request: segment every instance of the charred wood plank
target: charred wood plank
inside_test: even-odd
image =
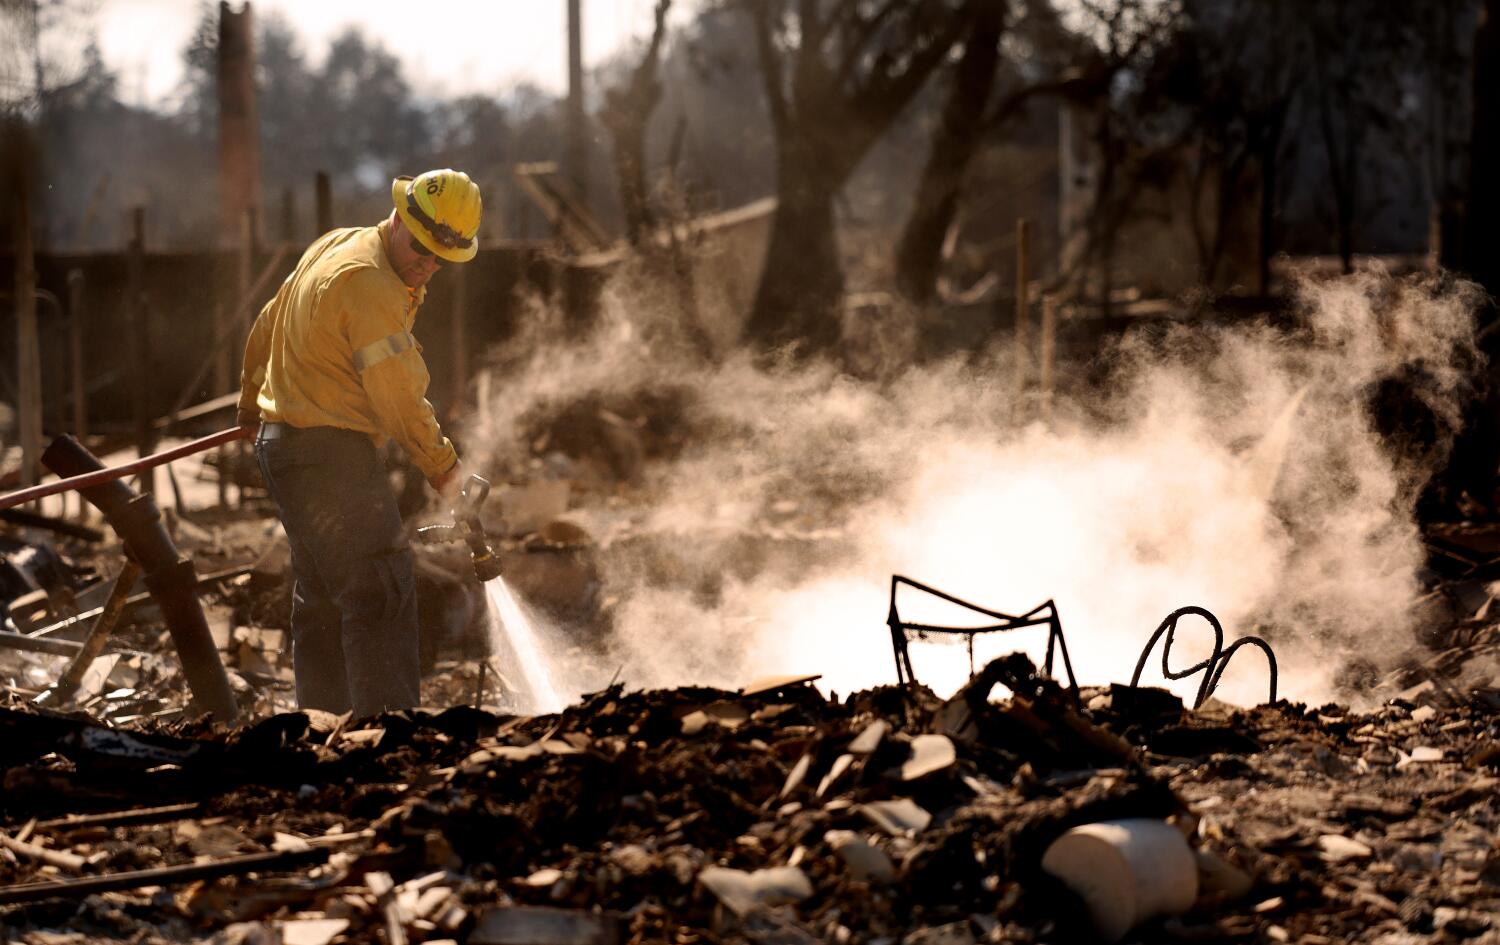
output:
[[[54,898],[78,898],[97,893],[125,890],[154,885],[175,885],[198,880],[240,875],[254,872],[283,871],[298,867],[325,863],[330,856],[327,849],[311,848],[305,850],[250,854],[201,863],[193,863],[52,882],[36,883],[0,888],[0,905],[34,902]]]
[[[0,631],[0,648],[4,648],[25,651],[72,657],[81,651],[83,645],[76,642],[33,637],[8,631]]]
[[[130,777],[81,777],[78,772],[47,769],[24,765],[8,767],[0,784],[0,816],[12,819],[21,814],[45,814],[55,817],[84,810],[106,811],[166,801],[184,802],[203,793],[201,785],[191,783],[181,771],[173,769],[150,772],[132,772]]]
[[[14,508],[9,509],[0,509],[0,521],[22,526],[46,530],[69,537],[96,543],[104,540],[104,533],[97,529],[62,519]]]
[[[119,480],[79,490],[83,496],[100,510],[130,548],[131,554],[146,571],[146,583],[160,606],[198,710],[214,714],[218,720],[232,724],[239,717],[239,709],[196,594],[197,578],[191,559],[178,550],[166,530],[159,511],[149,494],[140,495]],[[63,477],[103,470],[104,464],[73,438],[66,435],[56,437],[41,458],[45,466]],[[149,427],[149,420],[137,410],[139,423]]]
[[[81,815],[77,814],[49,820],[40,821],[35,824],[35,830],[62,831],[94,827],[111,827],[158,823],[195,816],[201,811],[201,803],[186,803]]]
[[[27,634],[28,638],[34,639],[43,638],[75,626],[81,622],[98,617],[105,608],[99,606],[36,629]],[[255,564],[245,564],[199,576],[197,586],[201,588],[253,572]],[[132,607],[149,601],[153,598],[150,590],[129,596],[125,606]]]
[[[115,581],[107,601],[79,651],[74,657],[55,686],[47,694],[55,704],[68,704],[79,689],[93,661],[101,655],[126,607],[130,589],[143,571],[133,558],[128,557]]]
[[[223,757],[223,746],[217,743],[155,734],[126,732],[83,720],[41,712],[33,713],[0,708],[0,761],[15,764],[53,752],[63,755],[76,763],[99,761],[146,767],[168,764],[183,766],[194,760],[208,760],[213,763]]]

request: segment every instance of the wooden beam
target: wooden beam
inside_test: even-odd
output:
[[[55,898],[77,899],[96,893],[133,889],[145,886],[176,885],[197,880],[247,874],[252,872],[283,871],[303,866],[317,865],[327,862],[330,854],[328,850],[314,847],[304,850],[251,854],[204,862],[132,871],[51,882],[35,883],[0,888],[0,905],[34,902]]]
[[[251,285],[249,291],[239,299],[232,320],[226,323],[224,332],[215,336],[212,344],[214,350],[232,341],[242,343],[245,336],[239,333],[251,314],[260,310],[252,303],[277,269],[286,253],[288,247],[282,246],[277,249]],[[183,409],[191,400],[214,363],[214,359],[205,357],[200,361],[198,369],[188,384],[181,389],[171,409],[165,414],[169,424],[175,420]]]
[[[115,581],[108,598],[78,653],[74,657],[51,692],[48,702],[63,705],[71,702],[91,664],[103,651],[127,606],[131,589],[143,571],[133,558],[127,556],[121,571]]]
[[[210,415],[233,408],[238,404],[239,391],[233,391],[203,402],[169,415],[160,417],[153,421],[153,426],[159,430],[166,430],[178,423]]]
[[[79,622],[95,618],[102,613],[104,607],[96,607],[52,624],[37,629],[26,635],[24,639],[40,639],[75,625]],[[202,587],[253,572],[254,564],[248,564],[203,575],[197,579],[197,587]],[[148,590],[127,598],[126,606],[133,606],[149,601],[152,597]],[[0,640],[6,639],[0,631]],[[70,642],[69,646],[78,646]]]
[[[94,827],[109,827],[156,823],[196,816],[203,807],[198,801],[157,807],[139,808],[95,814],[77,814],[55,819],[37,822],[34,826],[37,831],[64,831]]]
[[[1014,339],[1016,408],[1020,410],[1020,399],[1024,393],[1028,378],[1030,354],[1029,329],[1028,267],[1029,259],[1029,223],[1024,217],[1017,220],[1016,231],[1017,254],[1016,259]]]
[[[12,508],[13,509],[0,509],[0,520],[15,525],[46,530],[89,542],[101,542],[104,538],[104,532],[94,528],[62,519]]]
[[[42,391],[39,338],[36,305],[36,277],[30,203],[31,132],[24,121],[12,119],[15,144],[12,201],[15,255],[14,266],[14,307],[17,347],[19,432],[22,451],[21,468],[22,484],[36,483],[40,474],[39,461],[42,450]]]
[[[0,631],[0,648],[67,656],[71,657],[81,650],[82,645],[71,641],[33,637],[9,631]]]
[[[153,454],[156,438],[151,422],[149,394],[150,386],[149,354],[150,350],[149,317],[144,298],[144,207],[132,208],[130,216],[130,239],[127,264],[127,352],[132,378],[132,411],[138,456],[145,457]],[[155,469],[146,469],[141,476],[141,491],[155,499]]]
[[[71,269],[67,276],[70,356],[70,374],[72,397],[72,433],[82,441],[86,438],[88,431],[88,405],[84,348],[84,302],[85,278],[82,269]]]

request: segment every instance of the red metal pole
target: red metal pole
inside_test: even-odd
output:
[[[133,475],[148,469],[252,435],[256,428],[238,426],[123,464],[13,492],[0,497],[0,511],[52,495],[89,487]]]

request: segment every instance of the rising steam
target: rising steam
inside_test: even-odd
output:
[[[612,649],[574,677],[578,690],[600,686],[617,671],[633,687],[697,684],[737,687],[760,675],[821,672],[824,686],[841,693],[895,681],[885,621],[892,573],[904,574],[987,607],[1016,613],[1055,599],[1080,683],[1126,680],[1148,635],[1169,611],[1193,603],[1217,613],[1231,637],[1256,631],[1272,639],[1281,657],[1283,694],[1312,702],[1334,697],[1330,676],[1348,653],[1378,659],[1407,645],[1423,555],[1412,512],[1420,488],[1444,460],[1478,356],[1473,343],[1473,291],[1447,280],[1395,278],[1371,271],[1300,289],[1297,326],[1182,324],[1150,338],[1130,334],[1106,353],[1108,381],[1055,403],[1046,424],[1014,400],[1005,348],[982,357],[888,370],[880,381],[857,380],[828,365],[767,369],[739,356],[713,366],[686,355],[624,299],[612,295],[612,314],[581,344],[525,342],[531,359],[513,363],[468,440],[489,445],[497,462],[526,454],[521,418],[588,394],[606,397],[659,386],[678,390],[687,443],[672,458],[651,464],[627,500],[572,510],[601,544],[614,625]],[[1424,438],[1381,436],[1371,406],[1375,392],[1390,382],[1402,385],[1428,421]],[[961,684],[970,664],[964,647],[927,645],[914,652],[917,677],[942,694]],[[1224,697],[1246,703],[1264,698],[1265,668],[1247,651],[1225,677]],[[904,618],[938,623],[972,623],[972,617],[917,594],[899,600]],[[980,639],[975,659],[1021,647],[1040,658],[1042,632],[1024,631],[1007,640]],[[1185,624],[1179,663],[1198,658],[1189,639],[1207,631]]]

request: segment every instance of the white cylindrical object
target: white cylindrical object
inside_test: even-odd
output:
[[[1129,819],[1089,824],[1073,828],[1053,842],[1042,858],[1043,869],[1063,882],[1084,901],[1104,942],[1116,942],[1140,922],[1158,915],[1185,913],[1197,899],[1198,877],[1194,856],[1181,832],[1163,821],[1150,819]]]

